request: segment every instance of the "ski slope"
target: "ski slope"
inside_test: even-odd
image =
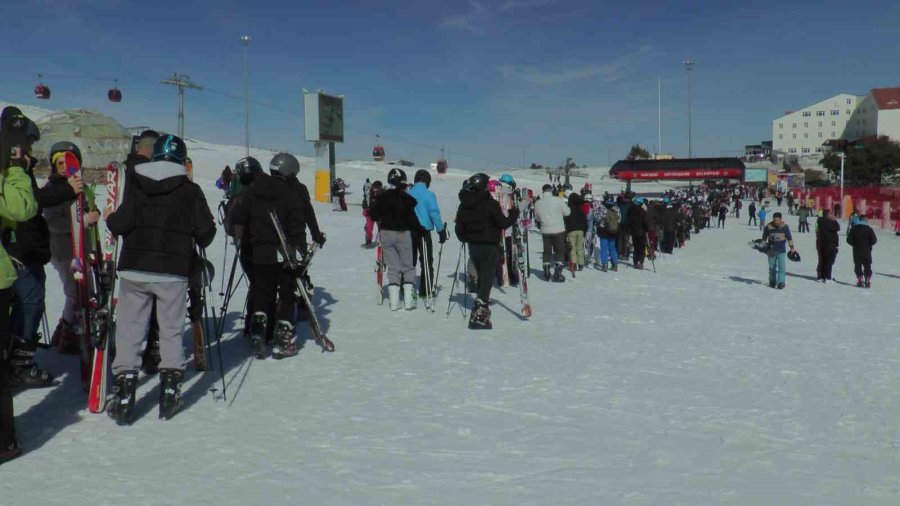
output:
[[[623,267],[618,273],[583,272],[561,285],[530,279],[534,317],[521,320],[517,288],[493,290],[493,331],[468,331],[460,308],[471,298],[449,293],[460,247],[454,237],[443,247],[437,313],[394,311],[377,304],[373,251],[358,248],[363,239],[359,191],[365,178],[386,180],[387,165],[352,161],[338,166],[338,175],[350,183],[350,213],[332,213],[330,204],[314,204],[328,241],[311,268],[316,309],[337,350],[326,355],[310,340],[295,359],[253,361],[237,320],[247,289],[241,286],[230,308],[222,346],[227,398],[222,400],[217,355],[212,353],[213,370],[200,375],[188,367],[184,410],[168,423],[157,420],[158,379],[144,377],[139,385],[136,424],[122,429],[104,415],[90,415],[78,383],[78,359],[40,350],[38,363],[64,380],[58,388],[21,392],[15,399],[19,435],[26,455],[0,467],[0,504],[94,505],[111,504],[350,504],[622,504],[627,505],[900,504],[900,350],[896,295],[900,289],[899,239],[879,231],[872,290],[853,287],[849,247],[841,247],[835,270],[838,284],[816,284],[813,235],[796,236],[803,262],[790,264],[786,290],[768,289],[765,257],[746,246],[759,232],[730,218],[726,230],[705,230],[674,255],[657,260],[656,273]],[[201,143],[190,146],[197,177],[213,210],[221,197],[212,184],[226,162],[233,165],[244,149]],[[433,182],[446,220],[451,222],[463,173],[454,173]],[[48,311],[52,327],[61,310],[60,283],[48,266]],[[220,287],[223,257],[229,249],[221,233],[209,251]],[[539,269],[539,237],[531,235],[532,269]],[[304,159],[301,180],[313,188],[312,162]],[[300,339],[310,336],[307,327],[299,326]]]

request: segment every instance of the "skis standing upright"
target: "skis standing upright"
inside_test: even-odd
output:
[[[309,311],[308,321],[316,343],[321,347],[323,351],[333,352],[335,348],[333,343],[322,331],[312,303],[309,291],[304,280],[305,275],[313,257],[318,248],[318,243],[312,242],[303,258],[299,261],[294,257],[293,248],[288,245],[285,233],[276,214],[270,210],[269,216],[277,235],[280,245],[280,254],[284,257],[284,261],[290,269],[294,277],[296,294],[305,302]]]
[[[100,294],[99,306],[96,310],[93,318],[96,331],[94,342],[94,352],[89,391],[88,408],[91,413],[99,413],[104,411],[107,396],[110,340],[115,327],[114,312],[116,301],[116,272],[115,268],[118,252],[118,242],[116,236],[107,229],[104,235],[102,246],[102,260],[97,269]],[[106,171],[106,207],[115,211],[121,201],[124,182],[123,167],[115,162],[108,165]]]
[[[522,316],[529,318],[532,314],[532,308],[528,296],[527,275],[525,271],[527,262],[526,257],[526,244],[527,238],[523,232],[522,225],[524,220],[520,219],[512,227],[513,247],[516,263],[518,269],[520,301],[522,307],[521,312]]]
[[[379,305],[382,305],[384,301],[384,292],[383,287],[384,273],[387,269],[386,262],[384,261],[383,250],[380,237],[380,233],[379,231],[378,242],[376,248],[376,263],[375,265],[376,279],[378,290]]]
[[[192,260],[193,267],[188,286],[188,317],[191,324],[193,340],[193,362],[196,371],[206,371],[208,367],[206,348],[206,327],[203,317],[203,312],[206,305],[205,294],[203,288],[204,273],[212,273],[212,267],[207,260],[202,259],[198,252]],[[193,167],[192,162],[189,157],[185,162],[185,169],[189,180],[193,181]]]
[[[77,332],[81,337],[81,383],[84,388],[88,387],[91,374],[91,359],[90,355],[91,347],[91,331],[90,312],[88,311],[89,301],[87,274],[86,242],[84,220],[84,216],[86,208],[86,201],[83,191],[72,205],[70,214],[72,235],[71,239],[73,256],[70,266],[70,271],[77,285],[78,299],[78,305],[76,309],[76,320],[75,325]],[[68,151],[65,155],[66,170],[68,177],[81,176],[81,166],[76,156]]]

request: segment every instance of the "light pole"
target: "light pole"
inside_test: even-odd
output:
[[[250,137],[249,116],[250,118],[249,103],[248,76],[247,51],[248,45],[250,40],[250,36],[245,35],[240,37],[243,47],[243,63],[244,85],[245,111],[245,146],[246,156],[250,157]]]
[[[692,60],[684,60],[683,63],[685,66],[687,74],[688,86],[688,144],[689,158],[692,158],[692,82],[691,75],[695,62]]]
[[[844,178],[845,158],[846,154],[842,151],[839,155],[841,159],[840,187],[840,201],[839,201],[841,208],[841,212],[843,213],[844,184]]]

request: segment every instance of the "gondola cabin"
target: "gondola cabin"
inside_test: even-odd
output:
[[[384,161],[385,157],[385,151],[382,145],[376,145],[373,149],[373,157],[375,161]]]
[[[45,100],[49,99],[51,95],[51,91],[49,86],[40,83],[35,86],[34,91],[35,97],[38,99]]]
[[[438,160],[436,166],[436,170],[438,174],[446,174],[448,169],[448,163],[446,160],[442,159]]]
[[[108,101],[115,103],[120,103],[122,99],[122,95],[121,90],[115,87],[108,90]]]

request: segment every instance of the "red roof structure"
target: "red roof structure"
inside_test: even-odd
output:
[[[900,109],[900,87],[896,87],[892,88],[880,88],[872,89],[871,92],[879,110],[891,110]]]

